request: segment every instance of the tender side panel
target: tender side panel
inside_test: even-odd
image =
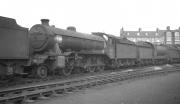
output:
[[[143,47],[139,47],[139,58],[142,59],[152,59],[153,57],[153,49],[151,48]]]
[[[179,53],[177,51],[173,50],[168,50],[169,57],[172,58],[178,58],[179,57]]]
[[[29,56],[29,50],[28,33],[28,29],[14,29],[10,28],[0,27],[0,59],[27,59]]]
[[[118,58],[131,58],[129,59],[133,58],[136,58],[137,56],[136,49],[135,45],[127,44],[122,44],[118,43],[116,46],[116,49],[117,53],[116,51],[117,57]]]

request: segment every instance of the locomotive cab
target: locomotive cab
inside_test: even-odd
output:
[[[118,68],[127,66],[131,66],[135,65],[137,56],[136,49],[136,44],[134,42],[130,41],[125,38],[122,38],[118,37],[108,34],[97,32],[95,33],[93,34],[95,34],[105,38],[106,42],[105,53],[107,55],[109,62],[109,67],[112,68]]]

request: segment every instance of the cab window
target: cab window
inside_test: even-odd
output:
[[[108,39],[110,44],[112,44],[112,38],[110,38]]]

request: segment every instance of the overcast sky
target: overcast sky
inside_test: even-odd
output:
[[[171,26],[171,29],[177,29],[180,25],[180,0],[47,0],[1,0],[0,13],[1,16],[10,17],[15,18],[19,25],[30,28],[33,25],[39,23],[41,18],[46,18],[50,19],[50,24],[56,26],[56,27],[65,29],[68,26],[75,26],[79,32],[89,33],[97,31],[102,32],[110,33],[115,35],[119,35],[120,29],[122,26],[126,30],[138,30],[139,27],[142,27],[142,30],[156,30],[156,27],[159,27],[161,29],[165,29],[167,25]]]

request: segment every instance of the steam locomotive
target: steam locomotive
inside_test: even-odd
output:
[[[173,63],[180,62],[180,51],[177,47],[173,46],[161,45],[154,45],[150,43],[146,42],[139,42],[135,43],[124,38],[117,37],[112,35],[98,32],[95,32],[91,34],[88,34],[77,32],[75,27],[71,26],[66,29],[68,30],[58,28],[49,25],[49,19],[41,19],[41,24],[37,24],[31,27],[30,29],[19,26],[13,18],[0,17],[0,76],[3,77],[9,75],[31,75],[35,77],[41,78],[45,78],[49,75],[54,74],[59,74],[67,76],[72,74],[72,72],[89,72],[102,71],[106,68],[114,69],[123,67],[141,65]]]

